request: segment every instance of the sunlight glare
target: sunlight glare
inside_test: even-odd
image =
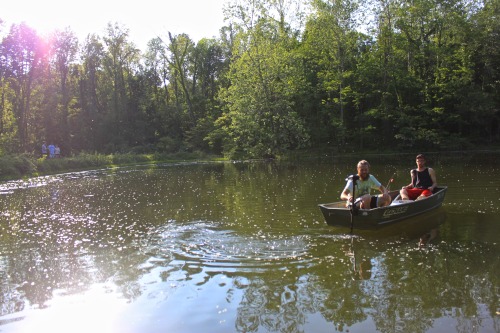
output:
[[[146,0],[146,4],[125,3],[121,1],[113,0],[102,1],[98,0],[87,0],[76,5],[70,2],[61,0],[25,0],[22,5],[14,1],[7,1],[3,3],[0,18],[4,23],[0,29],[0,33],[7,33],[12,24],[19,24],[23,22],[37,31],[40,35],[45,36],[57,30],[62,31],[69,27],[82,43],[89,34],[95,34],[101,36],[105,34],[108,23],[116,23],[129,30],[130,40],[143,50],[149,40],[159,36],[165,38],[170,30],[173,34],[187,33],[195,42],[204,37],[211,38],[218,35],[218,31],[224,24],[222,7],[225,0],[186,0],[182,1],[166,0]]]
[[[55,295],[48,305],[48,308],[42,309],[34,309],[20,313],[26,318],[5,327],[3,332],[17,332],[21,333],[40,332],[63,333],[71,332],[76,333],[101,332],[118,333],[118,328],[117,324],[120,315],[127,304],[127,300],[122,298],[114,292],[109,292],[109,287],[102,285],[95,285],[87,292],[75,295]]]

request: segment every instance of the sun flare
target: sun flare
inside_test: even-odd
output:
[[[167,36],[169,31],[175,34],[186,33],[195,41],[205,37],[210,38],[218,35],[219,29],[224,25],[222,8],[225,0],[186,0],[182,1],[162,0],[148,0],[147,5],[141,6],[117,0],[89,0],[80,3],[57,0],[24,0],[21,5],[14,1],[7,1],[2,4],[0,15],[3,24],[0,28],[0,35],[6,34],[12,24],[19,24],[23,22],[34,29],[41,35],[47,35],[57,30],[61,31],[68,28],[76,34],[79,40],[83,41],[89,34],[103,35],[106,30],[108,23],[117,23],[128,29],[130,38],[139,48],[144,49],[148,41],[159,36]]]

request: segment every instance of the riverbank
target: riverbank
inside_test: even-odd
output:
[[[122,166],[134,164],[148,164],[163,163],[185,161],[208,160],[219,160],[223,158],[210,156],[200,153],[151,154],[112,154],[108,155],[93,153],[81,153],[77,156],[58,158],[48,158],[44,157],[38,158],[28,154],[10,155],[0,156],[0,181],[5,181],[52,174],[101,168]]]
[[[155,153],[149,154],[135,154],[129,153],[115,154],[81,153],[72,157],[54,158],[50,159],[45,157],[41,158],[34,157],[30,154],[21,154],[0,156],[0,181],[5,181],[61,173],[131,165],[144,164],[170,163],[192,161],[221,161],[226,159],[221,156],[213,156],[198,152],[178,152],[180,153],[166,154]],[[307,149],[289,152],[275,159],[284,160],[308,159],[313,158],[362,156],[366,158],[370,156],[391,156],[408,154],[412,156],[418,153],[424,153],[430,155],[444,153],[437,151],[414,151],[410,152],[390,151],[385,150],[364,152],[357,151],[339,153],[336,149],[326,149]],[[466,155],[482,153],[500,153],[500,146],[491,146],[480,149],[472,150],[446,151],[446,154],[455,155]]]

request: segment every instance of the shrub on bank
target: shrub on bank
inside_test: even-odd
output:
[[[25,175],[29,175],[36,172],[36,164],[33,158],[29,155],[25,154],[19,155],[5,155],[0,157],[0,179],[15,178],[19,178]]]

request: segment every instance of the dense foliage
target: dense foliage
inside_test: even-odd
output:
[[[0,47],[0,154],[38,152],[43,141],[59,144],[64,155],[85,152],[113,153],[120,152],[159,152],[198,151],[236,157],[257,157],[274,156],[286,151],[308,147],[326,147],[342,150],[417,147],[421,149],[466,148],[482,143],[494,144],[500,140],[500,0],[311,0],[305,8],[302,0],[229,0],[226,6],[227,26],[221,27],[219,38],[201,40],[196,43],[184,34],[152,39],[143,53],[129,41],[128,30],[117,24],[109,24],[105,36],[91,34],[81,43],[71,30],[57,31],[48,37],[42,37],[26,24],[12,25],[4,34]]]

